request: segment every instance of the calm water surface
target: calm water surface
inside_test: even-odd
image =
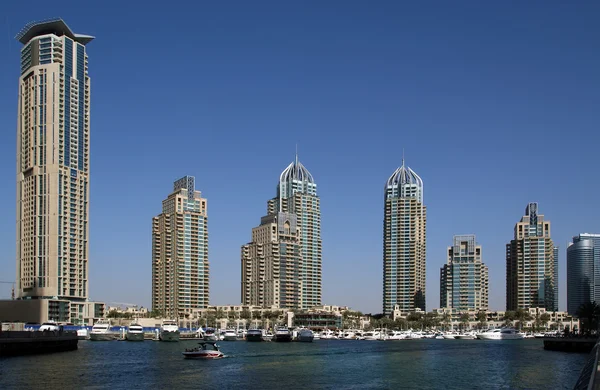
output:
[[[193,340],[170,343],[148,341],[140,342],[102,342],[80,341],[78,351],[53,354],[0,359],[0,389],[32,389],[43,388],[82,389],[168,389],[206,388],[283,389],[400,389],[571,389],[575,383],[588,355],[545,351],[541,340],[506,341],[457,340],[368,341],[319,340],[312,343],[250,343],[242,341],[219,343],[228,358],[212,361],[183,360],[181,351],[196,344]]]

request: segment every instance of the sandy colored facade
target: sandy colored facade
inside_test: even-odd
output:
[[[317,186],[312,176],[300,162],[297,158],[282,172],[277,189],[277,196],[267,202],[267,215],[261,218],[261,224],[252,230],[252,241],[241,248],[241,296],[243,305],[258,305],[264,307],[274,306],[289,309],[306,309],[321,305],[322,293],[322,248],[320,218],[320,201],[317,195]]]
[[[526,209],[525,214],[515,226],[514,231],[514,238],[506,247],[506,304],[507,310],[527,309],[533,307],[544,308],[549,311],[553,311],[556,307],[554,300],[554,280],[555,276],[554,267],[554,244],[551,238],[551,229],[550,221],[544,219],[544,215],[538,214],[538,203],[529,203]]]
[[[165,317],[180,318],[190,314],[193,310],[207,307],[209,302],[208,222],[207,209],[207,200],[201,197],[200,191],[195,191],[195,178],[190,176],[186,176],[174,182],[173,192],[163,201],[161,214],[153,218],[152,223],[152,306],[153,310],[160,310]]]
[[[19,95],[17,127],[17,163],[16,184],[17,190],[16,219],[16,290],[18,299],[53,299],[57,301],[70,301],[67,321],[78,322],[83,320],[89,292],[89,195],[90,183],[89,168],[90,126],[90,83],[86,45],[94,38],[73,33],[61,19],[27,25],[16,37],[24,45],[21,51],[21,75],[19,79]]]
[[[419,308],[425,311],[426,233],[426,208],[423,202],[423,181],[413,170],[405,166],[403,161],[402,166],[397,169],[388,180],[385,187],[384,225],[383,266],[384,270],[383,281],[383,312],[388,315],[392,313],[395,306],[399,306],[401,311],[411,311]]]

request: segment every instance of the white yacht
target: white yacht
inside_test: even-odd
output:
[[[228,329],[223,332],[222,333],[223,339],[221,340],[228,341],[236,341],[237,339],[237,335],[236,331],[231,329]]]
[[[381,337],[381,333],[378,331],[370,331],[364,333],[364,340],[373,341],[380,340],[382,336]]]
[[[519,333],[516,329],[510,328],[504,328],[498,329],[489,330],[485,332],[479,333],[476,335],[478,339],[487,340],[520,340],[524,338],[523,334]]]
[[[89,330],[86,328],[84,327],[77,330],[77,336],[79,340],[87,340],[90,338],[89,334]]]
[[[389,332],[388,331],[386,340],[394,341],[397,340],[401,340],[405,338],[405,334],[403,332],[395,330]]]
[[[458,334],[454,332],[447,332],[443,334],[443,338],[446,339],[455,339]]]
[[[161,341],[179,341],[180,337],[180,333],[178,325],[175,320],[164,320],[160,328],[160,337],[159,335]]]
[[[324,329],[321,333],[320,339],[336,339],[338,338],[332,330],[328,329]]]
[[[109,321],[104,320],[100,320],[95,324],[94,324],[90,333],[90,340],[95,341],[107,341],[114,340],[115,336],[110,330],[111,325]]]
[[[477,339],[477,336],[475,332],[473,331],[469,331],[471,332],[466,332],[455,336],[455,339],[466,340],[472,340]]]
[[[320,340],[321,336],[320,333],[316,332],[313,332],[313,340]]]
[[[356,336],[354,332],[352,331],[347,331],[343,333],[342,338],[342,339],[347,340],[352,340],[356,339]]]
[[[135,322],[134,322],[129,325],[126,335],[126,340],[129,341],[144,341],[144,334],[143,327],[139,324]]]

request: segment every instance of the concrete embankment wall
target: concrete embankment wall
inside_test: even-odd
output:
[[[76,332],[42,332],[20,331],[0,331],[0,356],[11,356],[33,354],[59,352],[72,350],[76,350],[78,346],[78,340]]]

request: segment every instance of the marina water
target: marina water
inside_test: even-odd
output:
[[[545,389],[571,389],[575,383],[588,355],[545,351],[541,339],[510,341],[458,340],[417,340],[390,342],[370,341],[319,340],[311,343],[291,343],[224,341],[218,342],[228,358],[211,361],[184,360],[180,352],[197,344],[194,340],[172,343],[149,341],[139,342],[109,341],[103,342],[79,341],[79,350],[55,354],[17,357],[0,360],[0,389],[38,388],[139,389],[161,388],[184,389],[190,388],[299,389]]]

